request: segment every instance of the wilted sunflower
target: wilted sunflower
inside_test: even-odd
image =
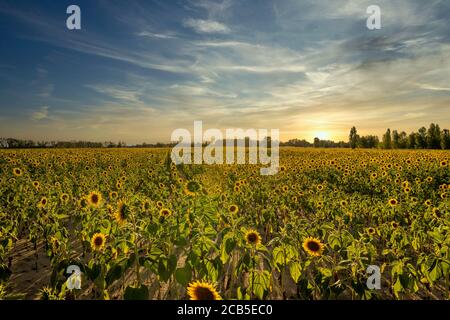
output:
[[[127,218],[129,214],[129,208],[127,204],[125,202],[121,201],[120,201],[118,205],[118,207],[114,215],[115,218],[118,223],[121,224],[125,223]]]
[[[239,207],[236,205],[234,204],[229,207],[229,212],[235,214],[239,211]]]
[[[13,170],[13,174],[16,176],[21,176],[23,175],[23,171],[19,168],[14,168]]]
[[[103,249],[105,247],[106,239],[105,235],[101,233],[97,233],[93,235],[91,241],[91,248],[94,250],[99,251]]]
[[[257,245],[261,243],[261,237],[257,231],[255,230],[250,230],[246,232],[245,237],[247,244],[253,245]]]
[[[313,256],[321,256],[324,246],[319,239],[313,238],[314,237],[309,237],[304,240],[303,245],[304,250],[310,255]]]
[[[201,192],[202,188],[200,184],[196,181],[192,180],[186,183],[184,189],[185,194],[190,196],[194,196]]]
[[[393,198],[388,201],[389,205],[393,207],[397,205],[398,203],[399,202],[395,199]]]
[[[90,205],[94,207],[98,207],[101,205],[102,201],[102,197],[101,193],[97,192],[98,191],[93,191],[88,195],[87,200]]]
[[[172,213],[170,209],[166,208],[162,208],[160,211],[160,216],[165,217],[169,217]]]
[[[200,281],[196,281],[191,283],[190,283],[187,289],[187,292],[189,296],[190,300],[220,300],[222,299],[218,292],[217,291],[214,285],[207,282]]]

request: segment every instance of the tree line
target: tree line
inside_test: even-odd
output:
[[[438,124],[431,123],[428,129],[422,126],[417,132],[412,132],[408,134],[404,131],[399,132],[397,129],[392,131],[388,127],[380,142],[378,137],[370,135],[368,136],[359,136],[355,127],[351,128],[349,136],[349,145],[352,149],[357,148],[372,148],[395,149],[442,149],[446,150],[450,149],[450,131],[446,129],[441,130]]]

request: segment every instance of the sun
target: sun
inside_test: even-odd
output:
[[[328,140],[329,138],[329,133],[325,131],[319,131],[315,133],[315,137],[319,138],[321,140]]]

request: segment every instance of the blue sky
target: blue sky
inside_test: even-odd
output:
[[[194,120],[202,120],[205,128],[279,128],[282,140],[296,137],[311,140],[316,137],[346,140],[350,126],[356,125],[361,134],[381,134],[388,127],[409,131],[436,121],[443,127],[450,126],[450,1],[393,0],[387,1],[306,0],[144,1],[0,1],[0,136],[39,139],[123,140],[129,143],[168,141],[175,128],[192,128]],[[82,14],[82,30],[71,31],[66,28],[66,8],[71,4],[79,4]],[[366,29],[367,7],[374,4],[381,8],[382,30]]]

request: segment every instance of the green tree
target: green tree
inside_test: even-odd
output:
[[[358,137],[356,127],[353,126],[350,131],[349,138],[349,143],[351,148],[354,149],[357,147],[358,141]]]
[[[450,149],[450,131],[448,129],[444,129],[441,134],[441,148],[445,150],[446,150]]]
[[[418,131],[418,132],[416,136],[416,148],[421,149],[425,149],[427,146],[426,136],[427,130],[425,127],[421,127]]]
[[[388,128],[386,132],[383,136],[383,148],[386,149],[390,149],[392,148],[392,144],[391,133],[390,129]]]
[[[417,134],[413,132],[411,132],[408,137],[407,148],[411,149],[415,149],[416,147],[416,141],[417,137],[416,136]]]
[[[440,149],[441,147],[441,131],[439,125],[432,123],[431,123],[426,135],[426,139],[427,147],[430,149]]]

